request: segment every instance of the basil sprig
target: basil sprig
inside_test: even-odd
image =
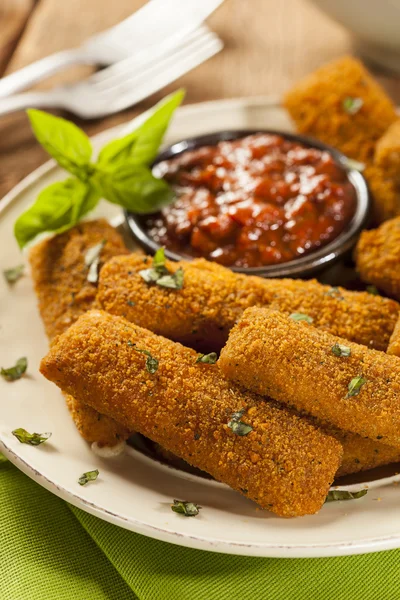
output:
[[[96,162],[91,161],[93,150],[90,140],[82,130],[74,124],[66,120],[36,109],[31,109],[27,111],[34,134],[41,145],[72,177],[50,185],[41,192],[34,203],[15,221],[14,234],[21,249],[39,235],[48,232],[60,233],[74,226],[85,216],[94,209],[102,197],[132,212],[141,214],[155,212],[173,200],[173,192],[165,181],[154,176],[150,167],[157,154],[164,135],[175,110],[183,102],[184,90],[179,90],[156,105],[151,115],[132,133],[106,144],[101,151]]]

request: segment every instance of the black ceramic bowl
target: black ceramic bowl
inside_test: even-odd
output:
[[[334,159],[347,173],[348,178],[356,192],[357,204],[355,214],[347,226],[336,238],[326,245],[307,255],[285,263],[255,267],[244,268],[240,267],[231,267],[232,271],[265,277],[308,277],[328,268],[335,262],[344,257],[354,246],[361,231],[367,224],[370,206],[370,195],[367,184],[362,174],[352,166],[351,161],[337,150],[325,144],[313,139],[280,131],[268,130],[230,130],[199,136],[177,142],[163,150],[156,159],[154,165],[162,161],[176,156],[188,150],[192,150],[204,146],[215,145],[219,142],[238,139],[257,133],[263,133],[279,135],[291,141],[300,143],[307,147],[313,147],[330,153]],[[154,254],[160,246],[147,233],[143,225],[146,215],[136,215],[126,211],[126,219],[130,230],[136,242],[149,254]],[[165,248],[165,256],[172,260],[193,260],[192,256],[177,253]]]

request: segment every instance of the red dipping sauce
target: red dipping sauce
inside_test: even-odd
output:
[[[310,253],[332,241],[343,231],[354,215],[356,207],[356,193],[344,170],[327,151],[311,148],[280,136],[260,133],[237,140],[221,142],[217,145],[186,151],[176,157],[159,163],[156,168],[157,175],[165,178],[174,189],[177,199],[159,213],[146,217],[144,224],[147,233],[158,243],[177,253],[211,260],[227,266],[256,267],[287,262]]]

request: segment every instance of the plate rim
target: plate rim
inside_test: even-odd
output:
[[[17,468],[47,490],[76,507],[112,524],[151,538],[181,546],[226,554],[260,557],[289,558],[310,558],[344,556],[369,553],[395,549],[400,547],[400,534],[365,539],[357,542],[330,542],[326,544],[315,543],[311,545],[249,542],[251,543],[220,540],[169,530],[139,521],[132,517],[126,518],[98,505],[72,492],[61,485],[49,479],[33,467],[23,458],[17,454],[8,446],[0,432],[0,450]],[[226,108],[238,108],[246,106],[257,107],[281,107],[278,96],[263,95],[238,98],[213,100],[186,105],[178,109],[179,114],[185,114],[205,112],[218,106]],[[18,200],[19,196],[51,171],[59,168],[55,160],[50,159],[30,173],[14,186],[0,201],[0,219],[12,203]],[[114,132],[127,133],[141,114],[133,119],[108,128],[91,137],[91,140],[98,141]]]

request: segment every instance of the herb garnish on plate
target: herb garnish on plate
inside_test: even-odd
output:
[[[13,367],[5,368],[1,368],[0,373],[3,378],[8,381],[14,381],[20,379],[26,371],[27,369],[28,362],[26,357],[21,357],[23,358],[18,359],[16,363]]]
[[[184,273],[182,268],[180,267],[173,273],[168,270],[165,264],[166,261],[164,247],[158,249],[154,256],[152,266],[151,268],[146,269],[139,271],[139,275],[149,284],[155,284],[162,287],[179,290],[183,288]]]
[[[94,469],[96,470],[89,471],[84,473],[79,477],[78,482],[80,486],[86,485],[88,482],[96,480],[99,474],[99,469]]]
[[[196,363],[215,364],[217,360],[218,356],[215,352],[212,352],[208,354],[199,354],[196,360]]]
[[[359,111],[362,107],[364,103],[363,99],[358,97],[346,97],[343,101],[342,105],[346,113],[350,115],[354,115],[359,112]]]
[[[358,377],[353,378],[348,385],[348,392],[345,398],[349,398],[355,396],[359,394],[362,386],[367,383],[366,379],[360,376],[356,376]]]
[[[13,429],[12,433],[19,441],[19,442],[34,446],[37,446],[47,441],[51,436],[51,432],[41,433],[30,433],[23,428],[18,428],[14,430]]]
[[[128,346],[132,347],[139,353],[146,355],[146,364],[145,362],[146,370],[151,374],[153,374],[158,370],[159,362],[157,358],[153,357],[149,351],[137,348],[135,344],[128,340]]]
[[[245,412],[245,408],[232,414],[230,421],[228,422],[228,426],[232,431],[235,434],[239,436],[245,436],[249,434],[253,430],[252,426],[242,421],[241,422],[241,418]]]
[[[33,240],[39,235],[48,232],[60,233],[71,228],[96,207],[101,197],[136,214],[145,214],[155,212],[173,200],[173,192],[165,180],[156,178],[153,174],[151,168],[173,113],[183,100],[184,90],[179,90],[156,105],[149,117],[134,131],[124,137],[111,141],[102,148],[96,161],[92,160],[93,149],[90,140],[82,130],[71,122],[42,111],[31,109],[27,111],[34,134],[41,145],[71,176],[67,179],[50,185],[43,189],[34,203],[15,221],[14,234],[21,249]]]
[[[293,313],[289,315],[289,318],[296,322],[304,321],[310,324],[313,322],[313,318],[306,314],[302,313]]]
[[[349,357],[351,354],[351,348],[345,345],[339,344],[340,343],[336,343],[332,346],[331,350],[334,355],[338,357]]]
[[[24,273],[25,265],[21,264],[14,267],[3,270],[3,274],[5,279],[7,283],[12,284],[14,283],[22,277]]]
[[[181,501],[174,499],[173,504],[171,504],[171,510],[176,513],[181,514],[187,517],[193,517],[198,515],[199,511],[202,507],[194,503],[185,501]]]
[[[363,489],[355,492],[344,490],[330,490],[326,498],[325,503],[327,502],[336,501],[356,499],[360,498],[366,495],[368,491],[367,489]]]

